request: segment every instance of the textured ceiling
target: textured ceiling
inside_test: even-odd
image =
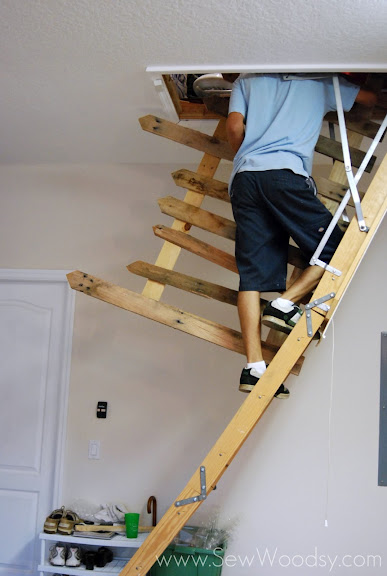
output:
[[[149,113],[162,114],[160,102],[145,67],[181,68],[237,70],[245,66],[261,70],[334,69],[387,71],[387,0],[308,0],[136,0],[0,0],[0,162],[25,163],[76,162],[88,163],[133,162],[196,160],[195,153],[142,133],[137,122],[139,116]]]

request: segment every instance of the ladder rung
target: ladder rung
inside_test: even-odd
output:
[[[238,353],[245,354],[241,333],[235,330],[158,301],[136,293],[80,271],[73,271],[67,275],[68,281],[72,289],[82,292],[88,295],[158,322]],[[265,362],[270,363],[278,351],[278,347],[271,345],[263,344],[263,354]],[[298,375],[300,371],[304,358],[300,357],[292,369],[292,373]]]
[[[315,151],[327,156],[335,160],[342,162],[344,161],[342,147],[341,142],[336,141],[324,136],[320,135],[317,143],[315,149]],[[366,153],[356,148],[350,147],[351,162],[353,166],[358,168],[363,160]],[[371,172],[372,169],[376,160],[376,156],[372,156],[365,170],[367,172]]]
[[[232,160],[235,155],[227,142],[222,141],[217,138],[183,126],[174,123],[152,115],[148,115],[138,119],[143,130],[150,132],[211,155],[223,159]]]
[[[185,169],[181,169],[171,174],[177,186],[187,189],[225,201],[230,203],[230,198],[228,192],[228,186],[226,183],[210,178],[203,177],[196,173]],[[348,189],[348,185],[346,186],[324,177],[315,177],[319,195],[334,201],[340,203],[345,194]],[[354,207],[352,199],[348,203],[348,205]],[[364,192],[358,192],[361,198],[364,196]]]
[[[235,240],[236,226],[235,222],[231,220],[194,206],[171,196],[167,196],[158,200],[161,211],[165,214],[187,223],[194,225],[202,229],[231,240]]]
[[[200,151],[208,153],[218,158],[229,160],[233,160],[234,154],[229,144],[195,130],[189,129],[160,118],[150,115],[138,119],[143,129]],[[340,142],[335,141],[320,135],[315,148],[317,152],[343,162],[343,154]],[[365,153],[355,148],[350,148],[352,164],[355,167],[359,167],[365,155]],[[367,173],[371,171],[376,159],[373,155],[366,169]]]
[[[349,187],[349,185],[343,185],[327,178],[320,177],[316,177],[315,179],[319,195],[339,203],[341,202],[343,198]],[[348,206],[354,207],[353,201],[349,199]],[[361,198],[364,196],[364,192],[359,191],[359,195]]]
[[[381,125],[377,123],[370,120],[359,120],[351,119],[351,113],[346,113],[346,118],[345,118],[347,130],[357,133],[372,139],[375,138],[376,135]],[[325,116],[324,120],[338,125],[338,118],[336,112],[330,112]]]
[[[225,201],[230,203],[230,197],[228,193],[228,185],[224,182],[207,177],[202,176],[195,172],[184,169],[181,169],[172,173],[172,176],[176,185],[183,188],[187,189]]]
[[[236,306],[237,302],[238,292],[235,290],[197,278],[141,261],[137,261],[128,265],[126,269],[135,274],[152,280],[167,285],[202,296],[214,299],[218,301]]]
[[[184,233],[162,225],[153,226],[154,234],[159,237],[186,250],[218,265],[235,273],[239,273],[238,272],[234,256],[207,243],[194,237],[188,235]]]
[[[238,273],[234,256],[192,236],[188,236],[182,232],[171,229],[162,225],[158,225],[153,227],[155,235],[199,256],[233,272]],[[305,269],[309,264],[299,248],[289,244],[288,255],[288,263],[293,266],[300,269]]]
[[[155,235],[174,244],[229,270],[238,274],[238,272],[234,256],[192,236],[188,236],[182,232],[171,229],[162,225],[158,225],[153,227]],[[298,247],[289,244],[288,255],[288,263],[293,266],[300,269],[305,269],[309,264]]]
[[[128,265],[127,269],[134,274],[192,293],[217,300],[221,302],[236,306],[237,304],[238,291],[197,278],[141,261],[137,261]],[[261,309],[267,304],[268,300],[260,298]],[[305,301],[309,302],[310,298]]]

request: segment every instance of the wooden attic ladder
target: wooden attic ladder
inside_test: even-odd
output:
[[[199,208],[207,195],[229,202],[226,184],[213,179],[221,159],[232,160],[233,154],[225,139],[225,120],[221,119],[212,137],[152,116],[139,119],[143,129],[202,151],[204,155],[196,173],[180,170],[172,175],[176,183],[187,190],[184,201],[169,197],[159,200],[161,211],[175,218],[171,228],[154,226],[154,233],[165,240],[155,265],[138,262],[128,266],[128,270],[149,278],[141,295],[79,271],[68,274],[69,285],[76,290],[237,352],[245,354],[240,332],[159,302],[166,284],[236,305],[237,291],[172,271],[182,247],[233,272],[237,272],[234,256],[187,234],[191,227],[195,226],[230,239],[235,239],[235,222]],[[249,394],[231,421],[178,497],[121,573],[124,576],[145,575],[160,555],[213,489],[270,403],[277,389],[290,373],[298,374],[302,365],[304,352],[313,338],[308,335],[305,315],[288,336],[270,331],[263,348],[264,358],[269,365],[257,388]],[[312,335],[325,328],[339,303],[387,210],[387,156],[381,164],[361,203],[364,218],[369,229],[368,233],[361,232],[354,216],[330,264],[343,273],[339,276],[325,272],[313,295],[313,301],[329,294],[329,311],[325,312],[315,307],[310,310]],[[316,179],[322,200],[336,207],[347,189],[340,143],[321,136],[315,150],[333,158],[335,162],[329,179]],[[379,127],[372,121],[350,123],[349,142],[351,146],[359,146],[363,136],[374,137]],[[292,279],[307,265],[297,248],[289,246],[289,262],[294,267]],[[359,150],[351,148],[352,164],[358,167],[365,154]],[[375,160],[374,156],[366,169],[370,172]]]

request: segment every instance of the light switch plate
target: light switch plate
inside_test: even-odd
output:
[[[89,440],[88,454],[88,458],[91,459],[100,459],[100,441],[98,440]]]

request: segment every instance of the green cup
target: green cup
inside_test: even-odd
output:
[[[137,538],[138,534],[139,519],[140,515],[141,514],[135,513],[126,513],[125,516],[126,538]]]

